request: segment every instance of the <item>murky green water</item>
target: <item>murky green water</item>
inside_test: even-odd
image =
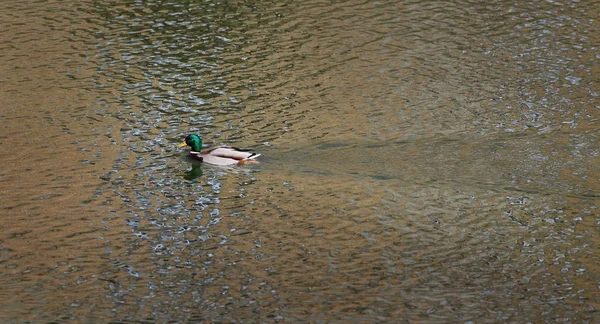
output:
[[[600,322],[599,214],[600,192],[598,5],[592,2],[398,2],[285,2],[143,1],[25,2],[1,2],[0,61],[0,319],[4,322],[214,321],[219,322]],[[207,144],[251,147],[262,153],[260,165],[231,169],[189,165],[176,145],[189,133],[202,134]]]

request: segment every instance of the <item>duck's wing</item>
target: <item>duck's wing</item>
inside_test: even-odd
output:
[[[237,160],[241,160],[254,159],[261,155],[251,150],[241,149],[233,147],[217,147],[201,153],[203,154],[220,157],[224,158],[228,158]]]

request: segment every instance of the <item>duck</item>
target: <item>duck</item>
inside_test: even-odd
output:
[[[226,166],[259,163],[255,159],[261,155],[251,150],[241,149],[233,147],[223,146],[202,150],[202,141],[201,137],[195,134],[191,134],[186,137],[183,143],[179,144],[178,147],[182,147],[187,146],[191,147],[191,151],[189,152],[188,157],[196,161],[219,166]]]

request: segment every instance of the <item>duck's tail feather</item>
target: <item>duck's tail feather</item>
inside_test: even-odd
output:
[[[245,159],[246,160],[256,159],[258,157],[262,155],[259,153],[255,153],[254,151],[254,153]]]

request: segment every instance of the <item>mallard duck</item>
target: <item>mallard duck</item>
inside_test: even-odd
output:
[[[240,164],[259,163],[253,159],[255,159],[261,155],[253,151],[241,149],[233,147],[218,147],[209,149],[202,151],[202,139],[197,135],[193,134],[187,136],[184,142],[178,145],[177,147],[190,146],[191,150],[188,156],[194,160],[214,165],[225,166]]]

